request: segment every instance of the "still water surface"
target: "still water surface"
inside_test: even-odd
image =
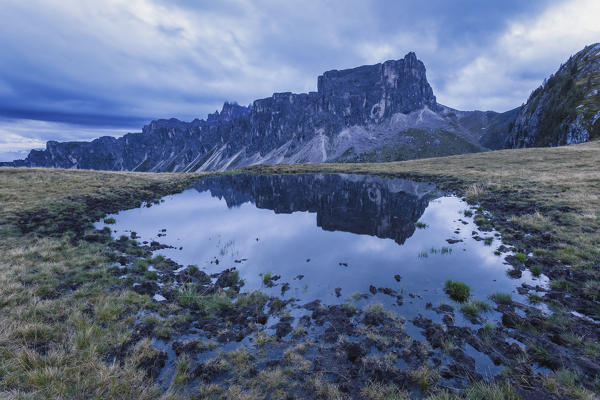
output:
[[[534,278],[527,270],[519,280],[509,277],[506,272],[509,267],[494,251],[501,243],[495,232],[479,232],[472,219],[463,213],[471,207],[459,198],[441,193],[431,184],[361,175],[281,175],[275,176],[230,175],[205,178],[181,193],[166,197],[161,204],[116,213],[115,235],[136,233],[142,241],[157,241],[174,247],[156,252],[184,265],[196,265],[209,274],[235,266],[245,283],[242,291],[260,290],[287,299],[296,298],[299,304],[318,299],[325,305],[350,301],[359,306],[379,301],[409,321],[420,313],[439,322],[439,316],[425,306],[452,302],[444,292],[444,282],[449,279],[467,282],[474,298],[485,300],[494,292],[510,292],[515,300],[525,302],[526,298],[515,291],[520,284],[545,285],[546,278]],[[267,273],[281,277],[274,287],[265,287],[262,276]],[[372,294],[374,288],[388,288],[403,297],[403,301],[380,290]],[[458,312],[456,323],[470,325]],[[491,246],[476,237],[493,237]],[[498,319],[497,313],[491,312],[487,318]],[[370,295],[357,301],[358,293]]]

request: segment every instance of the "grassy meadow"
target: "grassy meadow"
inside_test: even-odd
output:
[[[172,386],[165,394],[140,368],[156,353],[149,340],[132,327],[138,311],[156,307],[149,297],[118,286],[118,278],[108,270],[116,255],[107,245],[112,239],[95,231],[90,222],[121,209],[131,208],[181,190],[204,174],[164,174],[12,168],[0,168],[0,362],[0,398],[15,399],[130,399],[170,399],[208,396],[210,386],[197,394],[182,393]],[[565,333],[578,322],[566,312],[577,304],[583,314],[599,319],[600,283],[600,141],[566,147],[499,151],[392,163],[275,165],[244,168],[241,172],[273,174],[286,173],[364,173],[431,181],[481,207],[474,217],[481,228],[493,227],[502,233],[503,243],[522,255],[511,261],[515,267],[549,275],[556,296],[546,301],[554,308],[556,317],[563,317]],[[597,382],[587,381],[566,367],[536,381],[519,382],[518,370],[504,380],[490,383],[474,383],[460,394],[428,392],[429,399],[518,399],[519,395],[514,385],[526,388],[537,385],[558,398],[596,399],[599,387]],[[584,354],[594,362],[600,361],[600,346],[595,338],[574,336],[568,351]],[[398,389],[372,383],[361,392],[365,399],[402,399],[409,395]],[[232,386],[229,391],[216,393],[217,398],[262,398],[268,395],[259,388],[251,393]],[[317,393],[323,398],[342,398],[342,394],[324,384]],[[544,329],[524,325],[522,329]]]

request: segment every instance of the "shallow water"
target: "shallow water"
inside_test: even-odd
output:
[[[478,231],[477,226],[462,213],[470,207],[460,198],[439,194],[432,185],[396,179],[351,175],[262,176],[234,175],[208,178],[181,193],[166,197],[162,204],[124,211],[116,215],[115,236],[137,232],[139,242],[155,240],[175,247],[157,252],[183,265],[194,264],[208,273],[219,272],[226,268],[236,267],[245,283],[244,292],[259,289],[272,294],[280,293],[281,282],[289,282],[290,288],[282,297],[311,301],[318,298],[325,304],[345,302],[353,293],[369,293],[369,285],[392,289],[406,297],[401,311],[408,319],[423,311],[425,303],[451,302],[443,290],[446,279],[463,281],[469,285],[475,298],[484,299],[494,291],[508,292],[521,299],[514,289],[523,283],[544,284],[525,271],[521,279],[509,278],[503,257],[493,254],[500,242],[493,232],[481,232],[480,237],[494,237],[491,247],[472,238],[472,232]],[[282,276],[275,288],[265,288],[262,277],[264,273]],[[379,293],[375,296],[381,302],[395,304],[395,298]],[[423,230],[415,227],[416,222],[427,224]],[[450,245],[447,239],[464,240]],[[341,288],[341,297],[336,297],[335,288]],[[398,283],[394,275],[401,275]]]
[[[324,304],[350,302],[359,307],[372,303],[381,303],[409,321],[420,314],[439,322],[441,317],[426,305],[453,304],[444,291],[444,282],[449,279],[462,281],[469,285],[474,298],[491,302],[487,297],[494,292],[511,293],[514,300],[526,302],[525,297],[514,290],[523,283],[545,286],[546,277],[534,278],[527,270],[519,280],[509,277],[506,272],[509,267],[494,251],[501,243],[495,232],[480,232],[472,219],[463,215],[470,206],[459,198],[441,193],[431,184],[361,175],[295,175],[273,176],[230,175],[205,178],[182,193],[166,197],[160,204],[121,212],[115,215],[116,224],[111,226],[116,236],[136,233],[140,241],[157,241],[174,247],[156,252],[184,265],[194,264],[209,274],[235,267],[244,281],[243,291],[258,290],[287,299],[294,297],[301,304],[318,299]],[[274,287],[266,287],[262,279],[265,273],[281,276]],[[407,332],[416,339],[423,340],[420,329],[407,323]],[[482,354],[477,360],[481,370],[492,368],[488,358]],[[460,325],[474,326],[458,311],[455,322]],[[499,320],[500,313],[493,311],[482,314],[485,320]],[[490,246],[475,238],[478,234],[481,238],[494,237]],[[297,318],[307,310],[297,308],[293,314]],[[289,284],[289,290],[282,293],[283,283]],[[402,296],[404,302],[398,304],[398,295]],[[447,239],[460,240],[451,245]]]

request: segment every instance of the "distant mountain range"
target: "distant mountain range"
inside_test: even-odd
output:
[[[461,111],[439,104],[427,80],[425,65],[411,52],[402,59],[344,70],[331,70],[318,77],[317,91],[302,94],[276,93],[268,98],[257,100],[247,107],[225,102],[221,111],[208,115],[207,119],[185,122],[174,119],[153,121],[137,133],[129,133],[120,138],[102,137],[90,142],[48,142],[45,150],[32,150],[26,159],[0,164],[0,166],[17,166],[165,172],[223,170],[263,163],[279,163],[392,161],[484,151],[494,149],[573,144],[600,137],[600,43],[587,47],[572,57],[539,87],[522,106],[503,113],[488,111]]]

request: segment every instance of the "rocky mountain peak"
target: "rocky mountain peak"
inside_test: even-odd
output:
[[[425,67],[414,52],[407,53],[403,58],[349,69],[327,71],[317,78],[317,92],[295,94],[290,92],[274,93],[271,97],[255,100],[251,106],[244,107],[232,102],[225,102],[221,110],[209,115],[207,119],[185,122],[175,119],[159,119],[145,126],[143,132],[127,134],[120,138],[102,138],[89,142],[49,142],[45,151],[32,151],[26,159],[0,165],[147,171],[190,171],[223,170],[264,163],[293,163],[343,161],[390,161],[473,152],[489,148],[543,146],[576,143],[600,136],[600,44],[593,44],[573,56],[539,88],[532,93],[526,105],[504,113],[455,110],[439,104],[427,80]]]
[[[409,113],[427,106],[433,110],[437,109],[437,103],[432,89],[427,80],[425,66],[416,56],[415,52],[410,52],[401,60],[390,60],[382,63],[343,70],[331,70],[318,77],[318,94],[322,96],[325,107],[328,111],[340,114],[349,117],[353,122],[357,120],[378,122],[396,113]]]
[[[46,149],[12,165],[47,166],[71,168],[111,169],[145,171],[187,171],[225,169],[260,163],[329,161],[360,154],[384,146],[404,146],[408,143],[419,151],[429,146],[428,129],[438,129],[447,122],[437,114],[441,109],[426,78],[426,68],[413,51],[400,59],[348,69],[327,71],[318,77],[316,92],[295,94],[290,92],[275,93],[270,97],[257,100],[250,106],[245,107],[233,102],[225,102],[221,110],[208,115],[206,120],[196,119],[189,123],[174,119],[162,119],[153,121],[144,127],[142,133],[131,133],[117,139],[97,140],[87,143],[52,143]],[[402,133],[418,125],[419,129],[410,135],[425,135],[425,147],[414,144],[420,138],[403,139]],[[459,151],[472,151],[473,145],[461,137],[455,137]],[[371,136],[374,129],[378,132],[376,140]]]
[[[222,107],[220,113],[218,110],[211,114],[208,114],[207,118],[207,122],[212,123],[216,123],[226,121],[231,121],[241,116],[246,115],[250,112],[250,107],[241,106],[236,102],[225,102]]]

